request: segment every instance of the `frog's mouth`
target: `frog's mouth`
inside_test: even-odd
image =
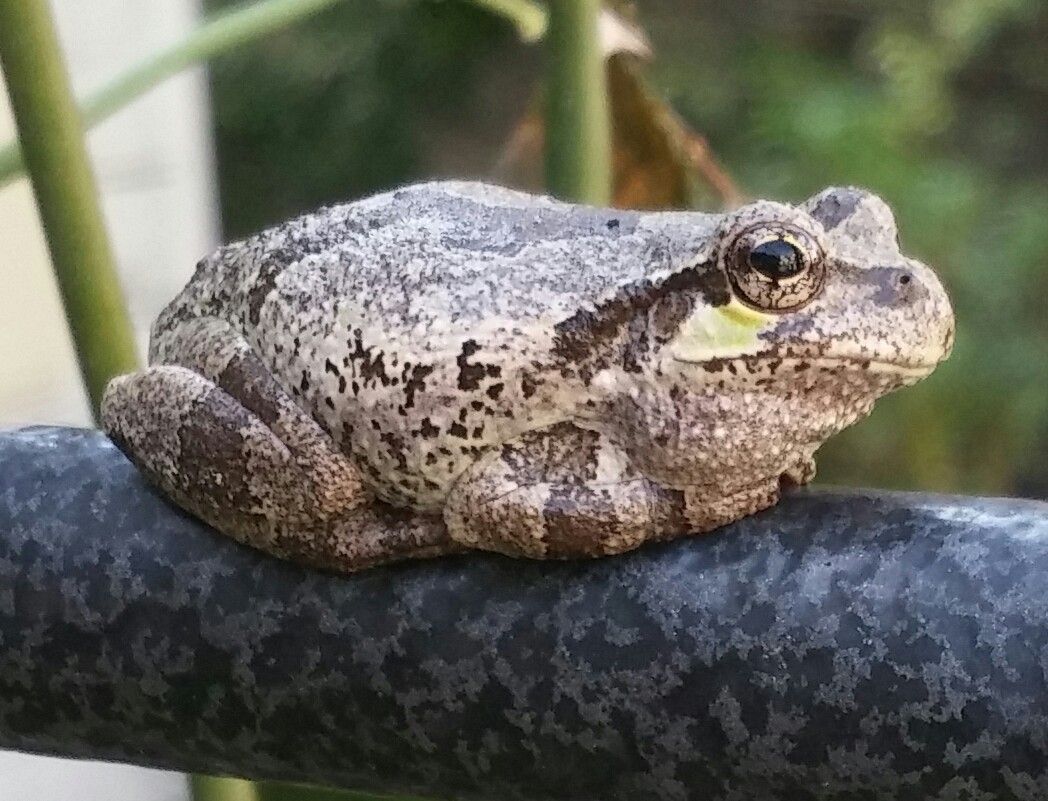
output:
[[[882,360],[858,357],[833,357],[821,356],[813,358],[791,357],[781,359],[781,369],[791,369],[795,372],[802,372],[808,369],[826,372],[859,371],[875,375],[879,374],[918,380],[924,378],[936,368],[940,361],[917,361],[909,362]]]
[[[712,373],[725,369],[734,374],[765,377],[803,374],[868,374],[872,377],[891,378],[906,384],[913,383],[929,375],[952,351],[954,333],[952,324],[943,327],[942,337],[936,336],[934,328],[926,333],[927,339],[899,349],[906,355],[898,359],[896,353],[886,347],[881,353],[861,352],[848,343],[830,341],[823,343],[802,341],[800,334],[784,330],[781,316],[756,311],[733,299],[723,306],[699,308],[683,323],[668,346],[669,355],[677,362],[700,365]]]
[[[770,350],[763,353],[704,358],[692,358],[674,353],[675,362],[698,368],[708,373],[722,375],[726,373],[741,380],[780,382],[838,376],[852,378],[866,376],[874,383],[913,384],[928,376],[942,361],[892,361],[859,356],[797,355],[795,350],[786,355]]]

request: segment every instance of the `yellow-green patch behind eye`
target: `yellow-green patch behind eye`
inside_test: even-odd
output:
[[[696,362],[717,358],[726,358],[759,352],[763,343],[757,336],[762,330],[775,324],[778,316],[754,310],[733,298],[726,305],[699,308],[683,323],[671,347],[673,357],[683,361]]]
[[[769,322],[775,320],[775,315],[762,312],[752,308],[732,297],[728,304],[710,309],[710,311],[718,313],[725,319],[730,321],[740,329],[760,329]]]

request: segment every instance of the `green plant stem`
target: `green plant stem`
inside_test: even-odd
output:
[[[543,5],[533,0],[471,0],[474,4],[484,8],[491,12],[507,18],[514,24],[521,39],[526,42],[537,42],[545,34],[548,22],[547,12]]]
[[[208,18],[182,41],[149,57],[90,96],[82,105],[81,112],[86,127],[90,127],[107,118],[155,86],[185,69],[243,44],[265,36],[290,24],[334,5],[342,0],[264,0],[236,7]],[[0,149],[0,186],[23,170],[22,157],[19,145],[16,141]]]
[[[604,57],[598,35],[598,19],[601,9],[601,0],[550,0],[549,4],[547,130],[546,182],[548,190],[560,198],[606,206],[611,196],[611,132]]]
[[[267,35],[336,4],[342,0],[260,0],[211,16],[204,21],[182,41],[149,57],[91,95],[82,104],[81,113],[85,127],[89,128],[104,120],[158,84],[187,68]],[[517,28],[522,40],[533,41],[541,38],[546,28],[546,13],[543,7],[532,0],[471,0],[476,4],[509,19]],[[15,141],[0,147],[0,187],[9,182],[25,170],[24,158],[19,142]]]
[[[263,781],[256,784],[260,801],[421,801],[421,799],[414,797],[373,794],[356,791],[334,789],[302,784]]]
[[[93,176],[85,147],[81,121],[73,98],[47,0],[0,0],[0,57],[20,138],[25,144],[25,158],[83,378],[96,416],[104,386],[112,376],[134,369],[137,362],[133,333],[125,308]]]
[[[259,801],[259,795],[255,785],[249,781],[239,779],[202,776],[194,775],[189,780],[194,801]]]

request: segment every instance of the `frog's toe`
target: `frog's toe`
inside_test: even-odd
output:
[[[782,473],[780,477],[780,485],[786,488],[805,485],[811,482],[815,478],[817,470],[816,464],[814,458],[809,457],[792,466]]]

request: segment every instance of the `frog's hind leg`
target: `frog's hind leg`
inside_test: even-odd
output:
[[[172,500],[231,537],[276,555],[337,570],[350,571],[374,564],[455,550],[440,519],[382,509],[361,483],[353,467],[309,417],[289,400],[250,352],[237,341],[216,343],[214,348],[197,353],[191,338],[178,350],[179,358],[201,368],[164,364],[113,380],[107,389],[102,408],[103,426],[117,444]],[[184,333],[196,337],[199,328]]]
[[[448,539],[442,519],[390,509],[358,492],[356,503],[348,502],[336,511],[318,500],[316,478],[300,467],[291,451],[262,420],[219,387],[193,371],[179,366],[157,366],[114,380],[107,389],[102,408],[103,426],[116,443],[163,492],[180,506],[240,542],[294,561],[345,572],[400,559],[427,557],[461,550]],[[328,499],[344,493],[332,489]]]
[[[602,435],[566,422],[528,433],[495,450],[466,471],[453,488],[446,505],[445,516],[451,538],[470,547],[535,558],[567,558],[600,556],[628,551],[647,541],[672,539],[687,534],[705,532],[774,504],[778,498],[778,480],[771,480],[727,494],[700,487],[680,490],[663,487],[633,472],[625,455]]]
[[[311,503],[310,516],[325,519],[364,502],[369,498],[355,467],[335,445],[331,438],[277,381],[258,355],[240,333],[224,320],[207,316],[189,318],[155,333],[151,347],[151,363],[188,368],[233,398],[278,439],[303,475],[307,486],[303,488]]]

